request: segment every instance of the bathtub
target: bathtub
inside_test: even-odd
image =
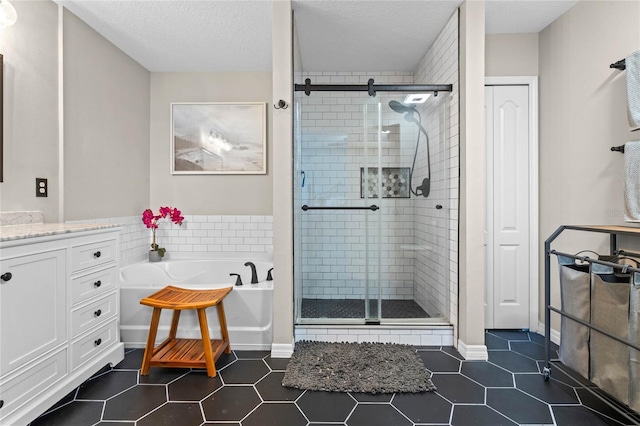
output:
[[[120,322],[121,338],[127,347],[143,348],[146,343],[153,308],[141,305],[139,301],[167,285],[193,289],[209,289],[233,286],[233,289],[224,300],[224,307],[232,350],[270,350],[273,336],[272,326],[273,310],[273,281],[266,281],[267,271],[273,266],[268,262],[251,260],[256,266],[259,284],[251,284],[251,270],[249,266],[243,266],[246,260],[230,259],[181,259],[179,260],[165,260],[156,263],[142,262],[129,265],[120,269],[120,306],[121,318]],[[177,336],[187,338],[200,338],[199,324],[194,310],[186,310],[181,313]],[[159,343],[168,336],[172,311],[163,308],[156,343]],[[221,338],[216,308],[207,308],[207,315],[211,338]],[[236,278],[228,275],[235,272],[241,275],[243,286],[235,286]]]

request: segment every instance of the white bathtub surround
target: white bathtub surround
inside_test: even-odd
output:
[[[418,346],[453,346],[453,326],[333,326],[310,326],[295,326],[295,341],[308,340],[330,342],[373,342],[407,344]]]
[[[43,223],[44,219],[42,211],[0,211],[0,226],[20,225],[24,224],[28,224]]]
[[[224,305],[231,346],[233,350],[270,350],[273,339],[272,323],[273,319],[273,281],[265,281],[268,270],[272,267],[271,263],[254,258],[249,254],[241,254],[244,258],[206,259],[163,260],[157,263],[141,262],[122,268],[120,273],[121,293],[121,318],[120,327],[122,340],[127,347],[145,347],[151,316],[153,310],[138,303],[141,299],[170,284],[185,288],[204,289],[233,286],[233,291],[225,298]],[[180,318],[179,332],[181,337],[190,338],[200,338],[199,324],[195,312],[185,310]],[[212,338],[221,338],[218,317],[215,309],[207,309],[207,316]],[[168,336],[170,325],[170,315],[165,314],[161,318],[157,339],[157,344]],[[260,283],[251,284],[252,272],[250,266],[243,265],[248,261],[254,262]],[[236,280],[230,273],[239,273],[243,282],[243,286],[234,286]]]
[[[272,216],[236,215],[184,215],[185,219],[180,226],[165,221],[160,223],[157,232],[158,243],[167,250],[165,260],[185,257],[185,255],[204,258],[229,257],[229,253],[237,253],[241,254],[250,253],[263,259],[270,258],[272,251],[272,241],[273,235]],[[123,229],[121,236],[121,266],[127,265],[147,260],[151,243],[152,233],[142,222],[141,216],[134,216],[74,221],[67,223],[112,223],[122,225]]]

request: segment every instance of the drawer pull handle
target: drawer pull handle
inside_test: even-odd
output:
[[[100,280],[99,280],[95,282],[94,283],[94,287],[99,288],[101,285],[102,284]]]
[[[102,252],[98,251],[93,254],[95,258],[99,258],[101,257],[101,253]]]
[[[94,312],[94,316],[97,317],[99,317],[102,313],[100,309],[98,309],[98,310]]]
[[[6,282],[10,281],[12,277],[12,273],[8,272],[5,273],[0,276],[0,278],[1,280]]]
[[[95,346],[99,346],[102,342],[102,340],[100,338],[96,340],[95,339],[94,344]]]
[[[0,408],[2,408],[4,404],[4,400],[0,400]]]

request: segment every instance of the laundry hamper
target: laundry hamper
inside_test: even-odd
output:
[[[630,287],[629,335],[630,341],[640,343],[640,273],[633,273],[633,280]],[[635,412],[640,412],[640,351],[633,348],[629,347],[630,356],[629,405]]]
[[[629,317],[630,301],[630,275],[622,276],[613,273],[613,268],[605,267],[594,264],[592,269],[591,322],[594,326],[603,330],[626,341],[629,335],[630,327]],[[590,339],[590,380],[599,387],[625,404],[629,404],[630,370],[630,347],[592,329]]]
[[[576,264],[574,259],[562,256],[558,256],[560,267],[561,309],[566,312],[588,323],[591,315],[590,307],[591,299],[589,264]],[[561,316],[561,336],[559,357],[562,363],[587,379],[589,375],[589,328],[567,317]]]

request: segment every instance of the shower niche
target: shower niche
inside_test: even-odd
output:
[[[450,85],[374,85],[375,73],[370,73],[369,83],[360,90],[353,84],[346,90],[339,85],[325,86],[316,92],[308,79],[304,85],[296,85],[294,112],[294,271],[295,319],[297,324],[449,324],[450,295],[449,262],[451,251],[448,213],[452,198],[448,138]],[[426,101],[418,104],[406,103],[410,94],[422,94]]]

